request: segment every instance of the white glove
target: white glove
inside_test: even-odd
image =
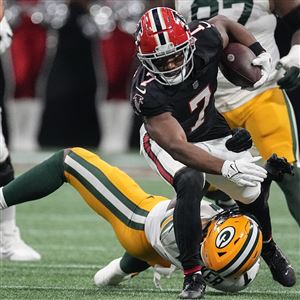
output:
[[[259,87],[265,83],[269,77],[270,74],[272,69],[272,58],[270,54],[266,52],[263,52],[255,58],[252,62],[252,65],[261,67],[261,72],[262,76],[261,79],[254,84],[253,87],[255,89]]]
[[[7,48],[11,45],[12,39],[13,34],[11,28],[6,19],[4,15],[0,23],[0,54],[4,53]]]
[[[248,186],[252,187],[256,186],[259,182],[263,182],[267,175],[267,171],[263,168],[253,163],[261,159],[260,155],[258,157],[254,157],[249,159],[241,159],[233,161],[226,160],[224,163],[221,171],[223,176],[240,186]]]
[[[300,68],[300,45],[293,45],[290,50],[288,54],[280,59],[278,65],[277,63],[277,68],[279,67],[279,63],[284,69],[292,68],[290,67],[296,67]]]

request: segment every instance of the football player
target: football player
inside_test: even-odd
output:
[[[249,131],[260,154],[265,160],[273,153],[286,157],[290,163],[294,164],[294,170],[295,176],[285,176],[278,184],[285,196],[290,212],[300,227],[300,193],[300,176],[299,145],[297,129],[294,113],[287,95],[283,89],[292,90],[300,85],[300,0],[291,1],[271,0],[255,0],[233,1],[175,0],[176,8],[187,20],[206,19],[219,14],[224,15],[233,20],[243,24],[272,56],[273,60],[271,75],[265,85],[251,92],[232,85],[219,71],[218,78],[218,88],[215,94],[217,110],[224,116],[230,127],[244,127]],[[276,19],[275,15],[281,17],[284,22],[294,30],[291,48],[287,56],[280,58],[274,35],[276,24]],[[283,77],[282,69],[286,71]]]
[[[262,228],[264,244],[263,257],[268,262],[274,279],[287,287],[295,284],[295,272],[273,240],[267,199],[270,183],[253,162],[257,161],[247,152],[235,153],[230,146],[231,132],[224,118],[218,113],[214,104],[214,94],[217,84],[218,65],[222,51],[230,41],[237,41],[250,48],[257,56],[251,64],[261,66],[262,78],[252,86],[256,89],[267,80],[271,66],[271,57],[250,33],[241,25],[223,16],[217,16],[206,22],[196,20],[188,24],[176,11],[165,7],[158,7],[147,11],[142,17],[138,25],[136,36],[137,55],[141,63],[132,81],[131,102],[136,113],[143,117],[144,124],[141,129],[141,150],[149,164],[169,183],[173,186],[177,194],[177,198],[174,214],[174,224],[176,240],[179,250],[179,259],[183,267],[185,276],[181,298],[201,298],[205,289],[201,273],[199,246],[203,235],[199,231],[199,221],[197,217],[200,213],[199,202],[206,193],[205,181],[216,186],[237,201],[242,209],[255,215]],[[191,181],[194,183],[191,189],[186,183]],[[235,162],[228,164],[227,159]]]
[[[111,224],[120,243],[126,251],[125,255],[120,259],[115,260],[95,274],[94,281],[97,286],[115,285],[152,266],[169,267],[171,263],[177,267],[183,268],[177,258],[179,254],[175,239],[173,221],[174,205],[175,199],[169,200],[164,197],[149,194],[142,190],[135,181],[119,169],[110,165],[93,153],[82,148],[72,148],[59,151],[43,162],[23,174],[0,189],[0,209],[6,209],[10,206],[45,197],[61,187],[65,182],[73,186],[92,209]],[[201,250],[203,261],[202,265],[205,281],[211,286],[224,291],[236,291],[244,289],[255,277],[259,267],[258,259],[262,246],[262,234],[256,222],[250,217],[241,214],[237,211],[227,212],[204,200],[201,204],[201,215],[199,219],[199,225],[206,229],[206,233]],[[217,249],[222,249],[223,257],[216,260]],[[190,189],[194,187],[194,180],[186,183]]]
[[[1,211],[0,218],[0,259],[7,259],[13,261],[35,261],[40,260],[41,257],[39,253],[26,244],[20,237],[19,229],[16,225],[16,211],[14,206]],[[0,186],[4,185],[14,179],[14,171],[11,163],[9,153],[5,141],[2,130],[1,107],[0,110]],[[3,0],[0,0],[0,54],[2,53],[10,46],[12,37],[12,31],[4,15],[4,5]],[[3,89],[1,92],[1,97],[5,96]],[[2,66],[1,71],[2,73]]]

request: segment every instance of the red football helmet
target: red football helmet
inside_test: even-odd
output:
[[[154,75],[156,80],[162,84],[169,85],[175,85],[180,83],[186,79],[190,74],[193,68],[193,54],[195,50],[195,38],[193,38],[185,20],[176,11],[166,7],[156,7],[146,12],[141,18],[138,24],[136,35],[137,56],[141,62],[150,73]],[[166,66],[172,62],[172,67]]]

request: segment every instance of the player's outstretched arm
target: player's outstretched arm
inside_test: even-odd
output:
[[[145,126],[147,131],[151,137],[153,139],[175,159],[192,168],[205,172],[213,174],[221,174],[221,169],[224,161],[211,155],[207,152],[188,142],[184,131],[176,119],[168,111],[167,113],[163,113],[157,116],[145,118]]]
[[[209,153],[202,149],[187,141],[186,136],[182,128],[175,118],[172,117],[171,113],[164,113],[157,116],[144,119],[147,131],[153,140],[154,140],[176,160],[191,168],[204,172],[212,174],[218,174],[222,175],[231,181],[241,186],[256,186],[258,182],[262,182],[267,176],[266,170],[254,164],[255,160],[249,160],[243,159],[236,161],[225,161],[209,154]]]

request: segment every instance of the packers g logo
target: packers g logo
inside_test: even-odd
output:
[[[228,227],[226,227],[222,230],[220,232],[216,238],[216,242],[215,240],[216,246],[218,248],[223,248],[229,244],[233,238],[235,233],[235,231],[234,227],[230,226]]]

